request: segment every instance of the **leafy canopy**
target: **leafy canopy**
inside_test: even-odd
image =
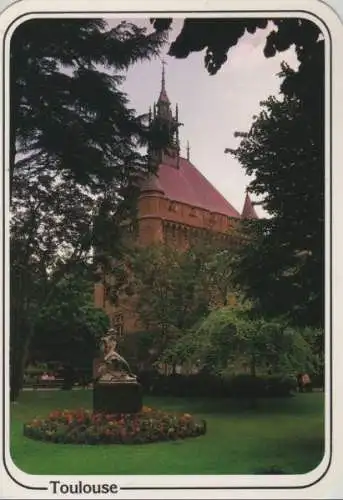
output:
[[[212,373],[223,375],[235,369],[241,370],[244,363],[250,367],[251,374],[270,372],[274,375],[290,375],[297,371],[314,370],[317,362],[317,358],[302,332],[289,326],[284,319],[278,318],[268,321],[260,318],[253,320],[250,315],[249,307],[227,307],[213,310],[200,324],[178,340],[166,350],[162,359],[167,362],[191,363]]]
[[[123,220],[134,217],[137,195],[137,180],[155,168],[139,147],[152,139],[144,117],[137,116],[121,86],[127,68],[136,62],[156,56],[165,39],[163,34],[149,33],[127,21],[111,28],[101,19],[34,19],[21,24],[11,38],[10,91],[10,127],[11,255],[11,381],[12,399],[16,398],[22,383],[22,377],[30,343],[35,331],[40,310],[47,307],[55,295],[59,281],[78,266],[89,265],[93,249],[103,262],[120,249],[121,227]]]

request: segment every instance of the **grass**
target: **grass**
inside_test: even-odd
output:
[[[289,399],[259,400],[256,407],[252,409],[230,400],[217,400],[145,397],[144,405],[175,411],[189,412],[208,421],[207,435],[180,441],[140,445],[70,445],[39,442],[26,438],[22,434],[23,423],[37,417],[44,417],[53,409],[91,408],[92,391],[82,390],[68,392],[60,391],[43,391],[23,392],[18,403],[11,407],[11,457],[19,469],[30,474],[117,474],[201,474],[250,474],[274,467],[288,474],[299,474],[309,472],[319,464],[324,455],[324,398],[322,393],[301,394]]]

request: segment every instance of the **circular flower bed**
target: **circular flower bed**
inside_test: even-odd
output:
[[[173,414],[145,407],[137,414],[104,414],[82,409],[76,410],[55,410],[45,419],[36,419],[24,425],[24,435],[29,438],[57,443],[82,444],[140,444],[161,441],[173,440],[199,436],[206,433],[206,422],[197,420],[189,414]]]

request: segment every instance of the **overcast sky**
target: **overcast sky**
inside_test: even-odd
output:
[[[190,142],[191,153],[190,158],[192,162],[237,210],[241,212],[249,179],[244,173],[242,166],[230,155],[224,153],[225,147],[236,148],[239,140],[234,138],[234,131],[248,131],[254,115],[260,111],[260,101],[279,93],[281,79],[277,76],[282,60],[286,61],[294,68],[297,64],[297,59],[293,48],[270,59],[264,58],[263,51],[266,36],[271,28],[259,30],[253,35],[245,34],[234,48],[230,49],[228,61],[216,75],[210,76],[205,69],[203,60],[204,52],[194,53],[184,60],[163,55],[168,51],[168,45],[164,49],[162,55],[167,63],[166,68],[166,89],[172,105],[179,104],[179,119],[184,125],[180,130],[182,154],[186,156],[186,142]],[[147,112],[150,105],[158,99],[161,83],[161,60],[155,59],[150,62],[139,63],[129,69],[123,88],[128,94],[132,105],[140,115]],[[172,42],[182,27],[182,20],[176,20],[170,38]],[[131,19],[138,25],[150,26],[148,19]],[[262,216],[263,212],[260,207],[256,207],[258,214]],[[116,24],[118,20],[110,19],[109,24]]]

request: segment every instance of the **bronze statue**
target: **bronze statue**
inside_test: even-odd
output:
[[[116,351],[117,341],[114,329],[110,329],[101,340],[101,346],[102,358],[98,370],[98,382],[108,383],[123,382],[136,382],[136,377],[132,372],[127,361]]]

